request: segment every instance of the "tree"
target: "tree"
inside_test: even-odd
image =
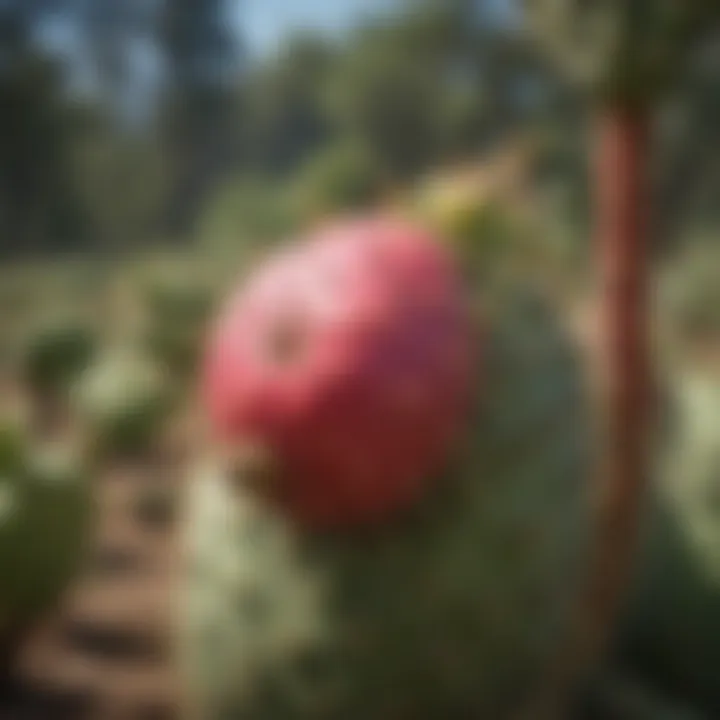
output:
[[[476,0],[422,0],[402,4],[397,15],[391,19],[362,26],[351,37],[349,48],[335,65],[329,91],[333,116],[344,132],[356,135],[386,160],[389,171],[401,178],[413,174],[440,159],[471,154],[506,136],[541,109],[545,96],[557,86],[554,72],[549,71],[547,63],[539,62],[537,52],[515,25],[500,24],[495,16],[486,10],[489,3]]]
[[[720,93],[717,88],[720,75],[720,42],[715,41],[715,46],[693,65],[693,71],[678,90],[667,108],[658,131],[657,184],[655,188],[657,212],[655,218],[654,233],[658,253],[671,254],[681,247],[687,230],[697,230],[697,224],[714,225],[720,218],[716,210],[720,205],[719,184],[720,176]]]
[[[83,132],[78,131],[72,147],[73,163],[72,180],[82,204],[84,223],[92,237],[93,249],[114,253],[136,249],[149,240],[156,240],[159,232],[160,208],[167,192],[168,180],[158,143],[150,132],[141,135],[119,132],[117,128],[98,108],[90,107],[85,110],[89,116],[83,124]]]
[[[286,174],[306,160],[308,156],[332,135],[333,128],[323,103],[322,95],[331,65],[335,59],[335,50],[323,40],[303,35],[293,38],[279,55],[257,69],[246,82],[242,98],[240,125],[242,129],[243,159],[245,164],[261,172],[276,175]]]
[[[383,158],[390,173],[398,177],[403,177],[416,172],[437,157],[439,146],[438,107],[442,106],[438,94],[439,84],[436,71],[430,69],[415,55],[405,48],[394,43],[391,37],[376,36],[361,43],[341,61],[331,89],[330,101],[333,112],[342,131],[350,135],[356,135],[360,141],[375,149],[378,156]]]
[[[192,230],[204,199],[234,154],[231,148],[233,109],[233,85],[237,77],[240,52],[230,28],[227,0],[166,0],[161,10],[159,35],[165,61],[166,85],[162,124],[166,140],[166,161],[174,182],[167,205],[166,224],[168,232],[173,235],[185,235]]]
[[[77,246],[82,240],[82,218],[77,198],[67,181],[70,159],[68,152],[72,129],[62,95],[63,77],[58,66],[38,51],[32,40],[33,24],[43,7],[36,3],[5,3],[0,11],[0,102],[4,111],[0,114],[0,247],[3,253],[23,253],[36,252],[44,247]]]
[[[116,118],[124,119],[130,98],[137,89],[138,79],[132,68],[133,57],[140,43],[152,43],[160,6],[157,0],[59,0],[65,7],[64,12],[74,18],[80,30],[84,51],[83,63],[95,78],[95,93],[99,100],[110,109]]]

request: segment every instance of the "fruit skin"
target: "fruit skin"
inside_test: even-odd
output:
[[[720,377],[693,369],[675,367],[668,378],[668,390],[671,400],[670,434],[663,444],[656,481],[647,507],[643,553],[640,558],[636,581],[618,643],[616,660],[639,676],[671,693],[696,703],[713,717],[720,713],[720,690],[717,684],[717,669],[720,665],[720,563],[720,520],[718,501],[720,497]]]
[[[591,509],[587,483],[590,458],[588,407],[575,353],[544,304],[511,292],[484,303],[485,332],[474,413],[464,450],[445,468],[444,477],[412,511],[380,525],[321,531],[304,528],[247,488],[233,484],[212,463],[192,476],[185,504],[184,542],[188,566],[179,611],[179,647],[185,678],[205,720],[315,720],[326,718],[395,720],[399,717],[438,720],[450,717],[509,718],[542,679],[548,661],[562,638],[576,584],[583,570]]]
[[[285,249],[264,266],[232,297],[211,334],[204,375],[204,398],[215,433],[230,445],[249,439],[268,445],[282,468],[281,499],[299,521],[323,527],[378,520],[400,508],[408,507],[424,492],[424,485],[445,461],[466,420],[472,383],[473,328],[469,320],[462,284],[450,255],[424,231],[390,215],[333,222],[305,241]]]
[[[29,439],[25,429],[9,418],[1,418],[0,434],[0,646],[52,608],[75,575],[84,557],[92,525],[93,509],[90,486],[83,462],[73,455],[71,446],[46,443],[36,444]]]

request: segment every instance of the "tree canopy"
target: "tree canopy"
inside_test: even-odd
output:
[[[579,96],[511,14],[498,14],[498,0],[402,0],[388,17],[362,20],[340,39],[306,31],[290,36],[277,53],[253,58],[246,52],[242,29],[226,0],[6,0],[0,11],[0,247],[5,255],[94,248],[123,249],[164,239],[175,243],[194,236],[207,206],[230,185],[241,188],[240,178],[253,176],[267,183],[290,183],[299,172],[311,178],[338,165],[370,168],[389,181],[401,183],[436,166],[475,156],[524,127],[539,127],[552,141],[555,170],[576,196],[584,184],[580,135],[585,120]],[[661,232],[669,242],[691,223],[714,222],[720,158],[713,150],[718,126],[717,53],[707,52],[669,107],[660,138],[663,144],[658,184]],[[347,148],[366,148],[368,161],[349,163]],[[53,50],[45,39],[69,30],[73,32]]]

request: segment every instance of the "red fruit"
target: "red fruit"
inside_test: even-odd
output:
[[[204,375],[204,394],[212,426],[223,442],[242,443],[244,439],[259,440],[271,448],[282,469],[279,499],[299,521],[321,526],[340,525],[376,520],[415,501],[433,474],[441,469],[465,420],[473,373],[473,334],[458,273],[445,249],[425,232],[398,219],[376,217],[337,223],[275,255],[232,297],[211,334]]]

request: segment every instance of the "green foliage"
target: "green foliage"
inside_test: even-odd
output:
[[[203,207],[227,166],[227,153],[234,151],[238,144],[234,137],[236,73],[242,65],[240,48],[231,30],[230,7],[226,0],[175,0],[157,5],[155,14],[150,21],[150,27],[159,28],[158,49],[167,61],[167,80],[159,124],[169,179],[169,189],[165,202],[159,207],[163,229],[172,237],[187,237],[194,231]]]
[[[432,175],[417,188],[411,200],[411,210],[455,250],[469,278],[476,280],[501,273],[519,273],[556,282],[573,274],[579,267],[584,247],[580,247],[577,238],[581,234],[567,222],[567,213],[560,212],[547,191],[542,194],[534,184],[535,156],[533,151],[522,163],[520,172],[504,170],[502,155],[499,163],[491,158],[452,172]]]
[[[182,267],[174,271],[170,269],[147,278],[138,290],[143,308],[144,320],[142,342],[148,351],[168,372],[181,378],[186,378],[195,368],[201,347],[206,325],[215,300],[215,291],[207,278],[202,277],[199,268]]]
[[[359,210],[369,207],[378,201],[384,188],[384,175],[382,164],[372,155],[372,150],[356,142],[344,141],[336,145],[331,145],[315,156],[302,168],[294,181],[294,198],[299,208],[299,218],[311,219],[331,214]]]
[[[335,116],[345,132],[358,137],[382,158],[388,170],[395,175],[405,176],[419,169],[436,155],[438,143],[437,111],[442,101],[436,81],[418,62],[418,57],[389,40],[381,38],[369,40],[367,46],[359,45],[339,63],[328,90],[329,102]]]
[[[51,445],[35,442],[27,435],[27,428],[18,427],[15,420],[2,417],[0,425],[0,643],[5,635],[24,628],[52,608],[79,568],[89,539],[93,512],[90,489],[85,467],[69,445]]]
[[[158,211],[167,193],[170,181],[165,163],[154,138],[117,136],[109,122],[99,118],[73,142],[73,171],[71,179],[75,187],[87,229],[92,235],[96,247],[105,251],[120,251],[137,247],[157,233]]]
[[[22,352],[21,367],[24,381],[36,394],[56,397],[67,392],[73,382],[90,363],[96,350],[97,340],[95,330],[91,324],[80,318],[63,318],[47,321],[30,333]]]
[[[241,178],[226,185],[209,205],[201,224],[201,236],[205,245],[212,249],[236,248],[238,253],[249,247],[253,248],[263,243],[280,238],[297,226],[291,199],[283,187],[279,183],[257,178]]]
[[[81,205],[71,182],[73,130],[67,106],[62,95],[62,79],[55,65],[33,49],[30,39],[33,29],[19,7],[9,8],[4,6],[0,12],[0,33],[3,37],[4,60],[0,72],[0,103],[7,109],[0,118],[0,181],[2,209],[0,216],[0,252],[7,255],[27,254],[39,250],[77,249],[84,245],[85,239]],[[4,35],[11,28],[12,39]]]
[[[278,55],[259,65],[249,78],[243,93],[241,121],[244,162],[255,172],[276,177],[285,176],[299,166],[323,144],[331,130],[332,123],[323,99],[328,76],[336,59],[334,49],[318,37],[301,35],[290,38]]]
[[[589,4],[578,0],[525,0],[526,9],[536,32],[551,53],[569,74],[601,96],[634,102],[652,99],[665,89],[684,65],[690,46],[701,34],[710,30],[720,17],[717,3],[712,0],[606,0]]]
[[[203,468],[191,482],[186,533],[191,568],[183,598],[182,648],[187,679],[207,718],[388,718],[507,717],[527,696],[558,643],[584,560],[588,524],[587,477],[589,458],[587,411],[575,356],[544,302],[500,292],[484,310],[490,324],[483,352],[482,393],[464,450],[453,460],[435,491],[408,514],[381,526],[323,534],[305,533],[291,526],[282,515],[235,485],[216,468]]]
[[[577,717],[588,718],[623,720],[708,720],[703,713],[690,705],[667,698],[658,688],[649,687],[645,684],[619,673],[609,673],[595,682],[583,707],[583,712]]]
[[[500,256],[508,254],[517,236],[510,213],[501,200],[481,185],[460,179],[456,182],[441,178],[436,182],[422,187],[414,201],[417,214],[445,240],[451,244],[471,277],[479,275],[493,267]]]
[[[111,348],[84,373],[75,389],[73,406],[77,417],[88,435],[94,452],[100,457],[137,455],[149,452],[153,449],[173,408],[176,399],[170,378],[161,369],[131,348]]]
[[[712,244],[698,244],[688,247],[677,256],[673,258],[664,278],[665,306],[670,317],[670,324],[675,330],[681,341],[700,341],[720,338],[720,284],[717,279],[720,275],[720,251]]]
[[[720,709],[720,690],[717,683],[717,669],[720,665],[720,495],[720,378],[681,368],[672,374],[670,388],[672,399],[671,434],[662,447],[658,477],[649,503],[641,564],[618,649],[619,661],[649,683],[702,708],[714,718]]]
[[[0,72],[0,101],[10,109],[0,120],[0,252],[7,255],[89,248],[117,252],[164,238],[176,243],[197,233],[220,243],[242,243],[283,232],[288,212],[274,191],[224,190],[220,182],[241,172],[283,183],[316,154],[358,137],[394,180],[477,151],[525,123],[543,118],[563,134],[582,125],[577,101],[524,35],[475,0],[420,0],[400,3],[390,18],[362,21],[337,44],[308,31],[287,38],[279,52],[250,60],[230,31],[225,0],[182,0],[172,3],[63,2],[63,9],[85,48],[80,69],[64,56],[50,57],[35,39],[50,9],[47,3],[7,0],[0,14],[5,61]],[[716,10],[715,0],[605,0],[596,4],[569,0],[527,0],[550,47],[571,72],[610,92],[652,94],[681,66],[679,49],[698,28],[712,30]],[[693,67],[693,81],[681,88],[683,112],[695,117],[671,137],[671,166],[663,176],[660,229],[677,237],[677,221],[665,222],[667,215],[715,214],[715,155],[712,134],[717,123],[714,59]],[[138,42],[167,63],[155,96],[130,59]],[[63,90],[77,79],[79,69],[83,78],[96,76],[99,92],[81,102]],[[130,102],[130,96],[159,101],[155,105]]]

